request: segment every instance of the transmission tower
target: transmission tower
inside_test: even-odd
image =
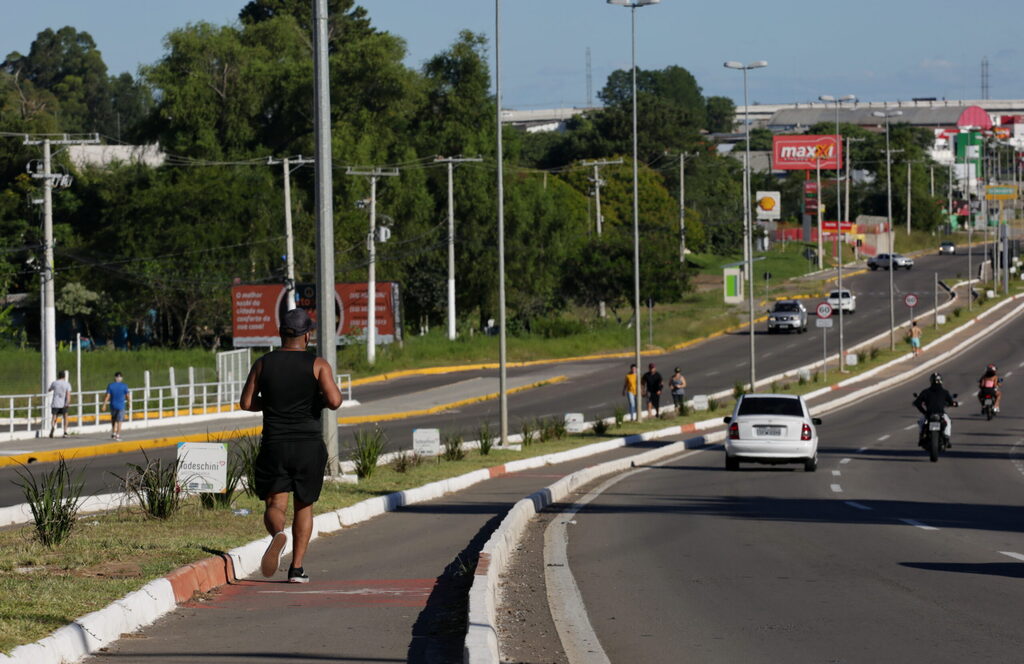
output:
[[[989,76],[989,62],[987,56],[983,56],[981,63],[981,99],[986,100],[990,99]]]

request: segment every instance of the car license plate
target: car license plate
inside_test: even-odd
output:
[[[932,421],[934,422],[929,422],[929,430],[932,431],[937,431],[941,429],[941,423],[936,421]]]
[[[757,426],[755,427],[757,435],[769,437],[778,437],[783,435],[784,428],[780,426]]]

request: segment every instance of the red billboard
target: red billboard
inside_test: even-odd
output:
[[[234,347],[280,346],[279,330],[280,318],[286,310],[284,285],[238,285],[232,287],[232,314]],[[343,283],[335,285],[335,307],[339,343],[365,342],[368,310],[368,288],[366,283]],[[395,282],[376,282],[376,316],[377,342],[382,344],[401,339],[401,323],[399,313],[399,285]],[[296,285],[297,307],[305,309],[316,321],[316,285],[300,283]]]
[[[842,138],[838,135],[778,135],[773,137],[773,153],[772,166],[773,170],[813,170],[817,168],[834,170],[841,167],[842,159]]]

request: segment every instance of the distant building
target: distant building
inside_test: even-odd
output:
[[[597,109],[591,108],[568,107],[567,108],[525,110],[502,110],[502,122],[529,133],[535,133],[565,131],[567,121],[576,116]]]
[[[87,167],[106,167],[116,163],[125,164],[140,164],[155,168],[162,166],[166,160],[166,154],[161,151],[158,143],[151,145],[72,145],[68,147],[69,159],[76,168],[81,170]]]

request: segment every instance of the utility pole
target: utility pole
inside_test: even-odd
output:
[[[908,237],[911,233],[911,221],[912,189],[912,162],[908,160],[907,163],[907,185],[906,208],[906,230]]]
[[[376,273],[375,269],[377,233],[376,224],[376,194],[377,180],[381,177],[391,177],[400,175],[398,169],[384,169],[375,167],[370,170],[363,171],[355,170],[351,167],[346,170],[346,175],[365,176],[369,177],[371,186],[369,232],[367,238],[367,246],[369,254],[368,269],[367,304],[367,325],[366,329],[367,359],[368,364],[372,366],[375,362],[376,340]]]
[[[686,242],[685,241],[685,160],[687,156],[694,156],[684,152],[679,154],[679,185],[680,189],[679,206],[680,261],[681,265],[685,265]]]
[[[314,159],[304,158],[300,155],[294,159],[287,157],[280,159],[268,158],[267,165],[274,165],[281,164],[283,173],[285,208],[284,206],[286,251],[285,258],[286,262],[285,295],[287,311],[296,308],[295,297],[294,242],[292,224],[292,212],[290,182],[291,164],[298,168],[305,164],[315,163]]]
[[[593,167],[593,175],[589,180],[594,186],[596,213],[596,232],[598,236],[602,236],[602,231],[603,221],[601,209],[600,189],[604,182],[600,177],[599,169],[603,166],[621,164],[624,162],[620,159],[615,160],[597,160],[580,162],[582,167]],[[604,300],[599,301],[599,315],[602,319],[606,317],[606,305]]]
[[[328,21],[327,0],[313,0],[314,111],[314,132],[316,151],[315,195],[317,226],[316,244],[317,252],[317,354],[325,360],[333,373],[337,374],[337,326],[335,310],[335,268],[334,261],[333,200],[328,43]],[[326,408],[327,412],[321,419],[322,433],[328,454],[328,473],[333,476],[340,474],[337,418]]]
[[[437,156],[434,162],[447,164],[448,206],[448,291],[448,340],[456,340],[456,314],[455,281],[454,214],[453,176],[454,164],[468,162],[481,162],[482,158],[443,157]]]
[[[75,138],[66,134],[53,136],[53,135],[24,136],[23,145],[41,145],[43,149],[43,159],[42,172],[31,173],[31,163],[29,169],[32,178],[42,180],[43,188],[43,259],[40,268],[41,292],[41,308],[40,312],[41,338],[40,348],[41,354],[41,394],[48,395],[48,387],[56,378],[56,353],[53,232],[52,192],[55,185],[63,187],[69,186],[71,181],[70,176],[60,173],[56,174],[52,173],[52,158],[51,149],[53,145],[74,145],[99,144],[98,134],[93,134],[88,138]],[[43,414],[44,420],[48,412],[44,410]]]

